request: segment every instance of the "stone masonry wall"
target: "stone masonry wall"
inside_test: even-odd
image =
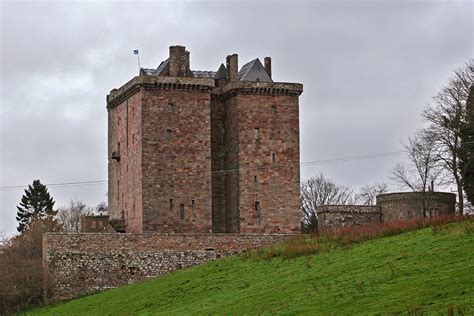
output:
[[[239,148],[239,199],[240,233],[296,233],[300,231],[299,165],[299,122],[298,95],[269,95],[257,93],[236,93],[235,100],[237,107],[238,132]]]
[[[225,167],[224,160],[227,154],[225,150],[225,140],[224,136],[225,132],[224,125],[224,106],[223,104],[216,95],[211,95],[211,162],[212,176],[211,180],[212,186],[212,231],[215,233],[222,233],[226,232],[226,191],[225,180],[226,176],[223,171]]]
[[[81,227],[80,232],[83,233],[100,233],[115,232],[109,223],[109,216],[107,215],[86,215],[81,217]]]
[[[346,205],[328,205],[319,207],[317,211],[318,217],[318,230],[322,231],[352,226],[381,223],[381,210],[379,206]]]
[[[212,260],[248,249],[252,249],[294,238],[298,235],[253,235],[219,234],[160,234],[156,233],[144,234],[68,234],[50,233],[43,236],[43,264],[45,297],[51,302],[69,299],[132,283]]]
[[[144,176],[143,181],[143,231],[170,232],[191,232],[208,233],[212,231],[211,170],[211,139],[210,96],[209,92],[198,90],[167,90],[150,88],[143,92],[143,146],[142,151],[143,159],[142,164]]]
[[[455,207],[456,197],[453,193],[435,192],[401,192],[395,193],[382,194],[376,197],[376,206],[346,205],[328,205],[317,208],[318,220],[318,230],[323,231],[329,229],[335,229],[343,227],[403,220],[408,220],[416,218],[455,214]]]
[[[127,229],[128,232],[141,232],[142,228],[142,188],[141,179],[142,175],[141,154],[141,138],[142,133],[141,128],[141,113],[142,109],[141,105],[142,93],[138,92],[133,95],[116,106],[113,110],[108,112],[108,172],[109,176],[108,187],[108,203],[110,211],[110,219],[124,219],[128,222]],[[120,155],[120,160],[111,159],[114,152]]]
[[[382,213],[382,220],[385,221],[407,220],[419,217],[429,217],[441,215],[455,214],[455,208],[456,198],[455,194],[440,192],[403,192],[401,193],[390,193],[377,196],[377,205],[381,207]]]

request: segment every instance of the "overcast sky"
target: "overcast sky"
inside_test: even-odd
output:
[[[111,89],[119,87],[137,74],[137,61],[132,49],[139,48],[142,67],[153,68],[168,56],[168,46],[177,44],[184,45],[191,53],[191,68],[195,70],[217,70],[228,54],[238,53],[240,65],[256,57],[272,56],[273,80],[304,83],[304,91],[300,99],[301,162],[400,151],[400,142],[422,126],[421,111],[450,76],[451,70],[460,66],[473,55],[473,2],[358,1],[299,2],[269,1],[202,2],[112,1],[3,1],[1,5],[0,187],[25,186],[37,178],[46,184],[107,179],[107,117],[105,98]],[[396,163],[403,160],[403,155],[338,163],[301,166],[302,180],[321,172],[338,183],[356,187],[380,181],[389,181],[388,176]],[[107,200],[107,184],[49,188],[59,208],[72,198],[80,199],[92,205]],[[10,234],[16,232],[16,208],[23,193],[22,189],[0,189],[0,232]]]

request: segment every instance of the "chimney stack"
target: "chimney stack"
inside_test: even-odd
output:
[[[176,45],[177,46],[170,46],[169,51],[170,51],[169,64],[169,75],[173,77],[185,77],[190,73],[190,69],[189,52],[185,50],[185,47]]]
[[[272,78],[271,61],[271,57],[265,57],[264,60],[264,67],[266,71],[270,78]]]
[[[233,54],[227,56],[226,60],[228,76],[228,80],[229,82],[233,82],[238,81],[238,56],[237,54]]]

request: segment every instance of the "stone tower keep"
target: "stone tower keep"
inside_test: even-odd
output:
[[[271,75],[271,58],[265,58],[265,66],[257,59],[246,64],[238,71],[238,55],[230,55],[218,71],[191,71],[190,66],[190,54],[181,46],[171,46],[169,58],[154,69],[141,69],[140,74],[118,89],[113,89],[107,98],[109,129],[109,203],[111,223],[117,230],[136,233],[147,231],[203,233],[298,233],[300,228],[299,203],[299,135],[298,100],[302,90],[302,84],[273,82]]]

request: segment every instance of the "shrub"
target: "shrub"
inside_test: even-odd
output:
[[[42,235],[47,232],[54,231],[57,229],[57,224],[48,220],[37,219],[32,221],[31,225],[20,234],[5,241],[3,248],[3,252],[0,256],[0,315],[9,315],[42,304],[43,288],[42,261]]]

